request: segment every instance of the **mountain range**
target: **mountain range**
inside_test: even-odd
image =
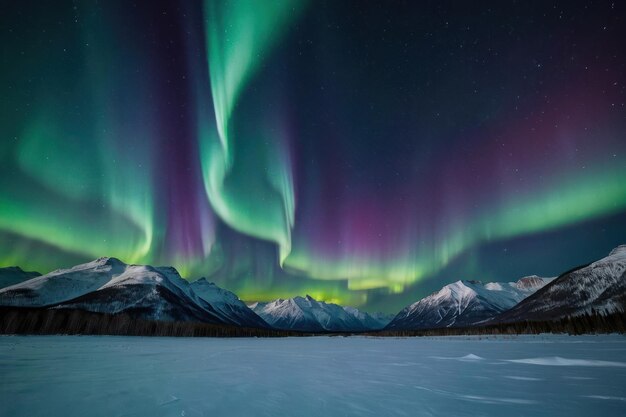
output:
[[[144,265],[128,265],[115,258],[105,257],[67,269],[59,269],[44,275],[34,272],[26,272],[18,267],[0,268],[0,307],[11,308],[29,307],[38,309],[79,310],[95,313],[126,314],[139,319],[157,321],[197,322],[242,327],[269,328],[310,332],[359,332],[383,329],[391,331],[476,326],[527,321],[547,321],[597,312],[605,315],[626,310],[626,244],[612,250],[608,256],[592,263],[569,270],[555,278],[525,277],[513,282],[483,282],[463,280],[446,285],[440,290],[409,305],[394,316],[366,313],[355,308],[319,301],[309,296],[255,303],[248,306],[233,293],[202,278],[191,283],[181,277],[175,268]]]
[[[44,275],[33,272],[25,272],[16,267],[0,268],[0,276],[8,285],[0,287],[0,306],[77,310],[99,313],[116,314],[124,313],[143,320],[197,322],[245,327],[265,328],[274,327],[279,329],[307,331],[362,331],[380,329],[391,319],[381,315],[370,315],[353,308],[318,302],[309,296],[264,303],[269,306],[266,314],[257,314],[234,294],[203,278],[190,283],[181,277],[175,268],[144,265],[128,265],[115,258],[105,257],[67,269],[56,270]],[[281,304],[288,305],[300,305],[299,309],[283,310],[283,317],[272,318],[271,306]],[[264,319],[270,320],[270,326]],[[292,325],[280,325],[284,322]]]
[[[307,294],[305,297],[296,297],[288,299],[279,299],[266,303],[254,303],[249,307],[274,328],[289,330],[314,331],[362,331],[382,329],[390,321],[383,315],[371,315],[352,307],[343,307],[335,304],[318,301]]]
[[[169,267],[156,267],[145,265],[128,265],[117,259],[105,257],[67,269],[60,269],[5,288],[0,290],[0,305],[19,307],[40,307],[59,309],[76,309],[92,312],[114,314],[125,313],[144,320],[187,321],[255,327],[267,327],[267,324],[243,304],[235,295],[225,290],[213,287],[204,281],[192,284],[180,277],[176,269]]]
[[[404,308],[387,326],[387,330],[410,329],[427,329],[439,327],[465,327],[479,324],[511,308],[530,295],[550,282],[553,278],[542,278],[535,276],[529,276],[514,282],[503,283],[493,282],[484,284],[479,281],[458,281],[445,286],[440,290]]]
[[[612,250],[608,256],[590,264],[575,268],[562,274],[550,284],[539,290],[509,310],[496,317],[493,321],[504,322],[511,322],[525,320],[551,320],[569,316],[577,316],[587,313],[596,312],[606,314],[617,312],[624,312],[626,308],[626,245],[621,245]]]
[[[574,317],[595,311],[604,314],[626,311],[626,245],[621,245],[612,250],[608,256],[590,264],[575,268],[564,273],[555,278],[526,277],[512,283],[491,283],[485,284],[475,281],[458,281],[406,307],[390,322],[386,329],[391,330],[422,329],[444,327],[459,327],[528,321],[550,321],[570,316]]]

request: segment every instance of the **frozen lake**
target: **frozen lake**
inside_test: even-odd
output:
[[[269,416],[273,417],[324,416],[605,416],[626,416],[626,336],[533,336],[481,339],[476,337],[402,338],[327,337],[272,339],[151,338],[95,336],[0,336],[0,415],[13,417],[98,416]]]

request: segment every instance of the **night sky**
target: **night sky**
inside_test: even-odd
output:
[[[551,276],[605,255],[626,238],[626,4],[612,1],[300,1],[248,0],[224,1],[60,1],[4,2],[0,10],[0,266],[16,265],[43,273],[108,255],[133,263],[174,266],[188,279],[205,276],[250,302],[308,294],[322,300],[392,312],[458,278],[508,282],[530,274]]]

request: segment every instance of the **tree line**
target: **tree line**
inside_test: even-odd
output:
[[[0,307],[0,334],[15,334],[48,335],[58,334],[71,335],[108,335],[141,336],[200,337],[271,337],[302,336],[304,333],[286,331],[271,329],[250,328],[235,326],[210,324],[197,322],[178,322],[154,321],[138,319],[126,314],[111,314],[97,313],[74,309],[9,308]]]
[[[459,335],[508,335],[554,333],[563,333],[572,335],[616,333],[626,333],[626,312],[620,312],[605,314],[595,311],[577,316],[570,316],[555,320],[537,321],[524,321],[458,328],[454,327],[411,330],[383,330],[360,333],[342,332],[321,332],[317,333],[271,329],[250,328],[228,325],[221,325],[193,322],[178,322],[154,321],[138,319],[128,314],[109,314],[89,312],[81,310],[9,307],[0,307],[0,334],[20,334],[43,335],[63,334],[70,335],[110,335],[143,336],[198,337],[278,337],[324,335],[363,335],[379,337],[444,336]]]
[[[411,330],[384,330],[370,334],[380,336],[437,336],[460,335],[508,335],[554,333],[575,335],[590,334],[626,333],[626,312],[619,312],[604,314],[596,311],[592,311],[581,315],[564,317],[559,319],[539,321],[522,321],[507,323],[499,323],[481,326],[463,327],[453,327]]]

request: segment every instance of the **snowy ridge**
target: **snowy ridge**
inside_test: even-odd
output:
[[[319,301],[310,296],[254,304],[248,307],[234,294],[202,278],[190,284],[172,267],[155,267],[147,265],[128,265],[118,259],[105,257],[70,268],[56,270],[44,275],[24,271],[17,267],[0,268],[0,284],[7,281],[10,285],[0,289],[0,306],[74,309],[113,314],[123,313],[149,320],[191,321],[252,327],[274,327],[278,329],[309,331],[366,331],[384,328],[392,330],[446,327],[460,327],[492,323],[531,320],[548,320],[594,312],[609,313],[626,310],[626,244],[612,250],[606,257],[587,265],[568,271],[557,278],[525,277],[513,282],[500,282],[458,281],[445,286],[438,291],[406,307],[392,319],[381,314],[368,314],[357,309]]]
[[[200,300],[190,289],[188,283],[179,276],[174,268],[161,268],[144,265],[125,265],[124,271],[117,275],[113,276],[110,280],[95,291],[85,294],[80,297],[60,303],[54,308],[74,308],[103,313],[116,314],[124,312],[132,312],[141,318],[153,320],[188,321],[203,321],[216,323],[225,322],[215,312],[213,308]]]
[[[359,320],[363,324],[365,328],[370,329],[382,329],[393,319],[394,315],[385,314],[381,313],[368,313],[361,311],[354,307],[346,306],[342,308],[349,314],[351,314]]]
[[[626,245],[620,245],[611,251],[608,256],[585,266],[573,270],[563,274],[544,288],[520,303],[510,310],[497,317],[496,320],[507,322],[521,320],[550,320],[570,315],[575,316],[595,311],[605,314],[626,310]]]
[[[0,305],[39,307],[52,305],[81,296],[98,289],[103,286],[116,276],[124,272],[126,265],[115,258],[99,258],[99,259],[67,269],[56,270],[49,273],[0,290]]]
[[[233,322],[243,326],[267,327],[267,323],[233,293],[219,287],[215,284],[206,280],[206,278],[201,278],[189,284],[195,294],[210,305],[222,315],[227,317]]]
[[[446,285],[440,290],[408,306],[397,315],[386,328],[391,329],[419,329],[456,326],[460,327],[474,325],[489,319],[500,313],[509,309],[551,281],[554,278],[542,278],[535,276],[529,276],[514,282],[503,283],[493,282],[484,284],[478,281],[459,281]]]
[[[264,319],[271,326],[279,329],[309,331],[362,331],[383,328],[384,324],[380,319],[376,319],[368,314],[351,307],[343,307],[335,304],[318,301],[306,294],[306,297],[296,297],[284,300],[280,299],[267,303],[256,303],[251,305],[252,310]]]
[[[19,266],[13,266],[9,267],[0,268],[0,289],[5,288],[9,286],[15,285],[25,281],[36,277],[41,275],[40,273],[36,272],[23,271]]]
[[[232,306],[234,294],[215,286],[215,295],[208,300],[197,294],[189,283],[172,267],[155,267],[147,265],[128,265],[115,258],[100,258],[94,261],[49,273],[0,290],[0,305],[4,306],[79,309],[93,312],[114,314],[125,313],[147,320],[190,321],[258,327],[268,326],[238,300]]]

